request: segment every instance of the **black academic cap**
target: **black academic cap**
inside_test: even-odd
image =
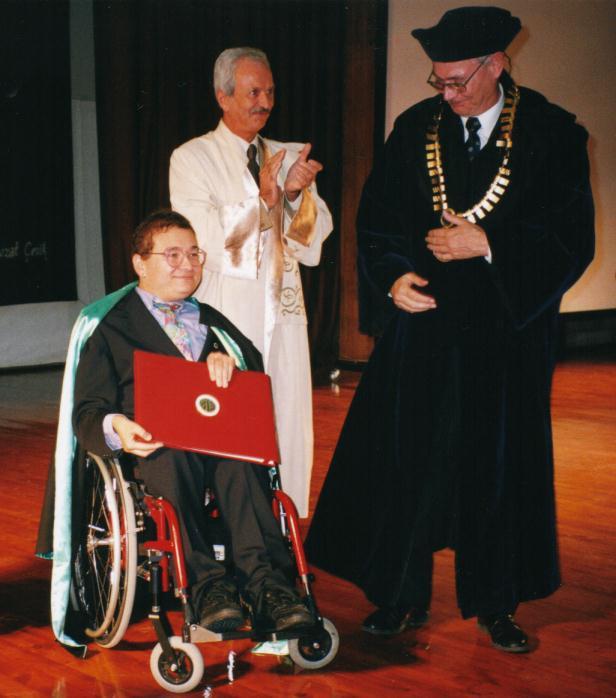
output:
[[[411,33],[421,44],[428,57],[434,62],[450,62],[476,58],[500,51],[504,51],[520,30],[522,23],[507,10],[489,6],[460,7],[446,12],[436,26],[426,29],[414,29]]]

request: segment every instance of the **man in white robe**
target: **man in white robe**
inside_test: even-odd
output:
[[[261,351],[266,371],[271,377],[281,457],[282,487],[296,503],[300,516],[307,517],[313,453],[312,388],[306,317],[298,262],[312,267],[319,263],[322,243],[332,230],[331,214],[316,190],[315,179],[322,166],[309,158],[310,144],[282,143],[259,137],[274,104],[274,83],[266,55],[257,49],[237,48],[223,51],[214,67],[214,90],[223,115],[217,129],[182,145],[172,153],[170,168],[170,194],[172,207],[188,217],[197,234],[199,244],[207,253],[205,277],[195,296],[225,314]]]

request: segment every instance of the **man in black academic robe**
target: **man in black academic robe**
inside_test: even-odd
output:
[[[475,616],[496,647],[513,652],[528,651],[527,636],[512,619],[519,602],[549,596],[560,584],[556,534],[550,404],[557,316],[561,296],[577,280],[592,258],[594,235],[585,130],[575,123],[575,117],[531,90],[517,87],[504,69],[504,50],[520,28],[519,20],[499,8],[462,8],[446,13],[435,28],[413,31],[434,63],[430,82],[442,95],[418,103],[400,116],[365,186],[357,219],[363,329],[374,330],[370,313],[389,297],[389,320],[365,370],[351,406],[312,521],[305,548],[313,563],[358,585],[378,608],[361,626],[373,634],[392,634],[426,622],[431,595],[432,553],[446,546],[455,549],[457,600],[464,618]],[[494,129],[475,145],[464,124],[477,115],[480,128]]]

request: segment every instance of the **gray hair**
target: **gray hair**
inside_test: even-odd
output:
[[[268,59],[265,53],[259,49],[248,47],[237,47],[224,50],[218,57],[215,63],[214,68],[213,80],[215,92],[221,91],[227,95],[233,94],[235,87],[235,70],[237,62],[242,59],[247,59],[262,63],[271,71]]]

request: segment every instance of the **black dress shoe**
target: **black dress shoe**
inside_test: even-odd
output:
[[[200,611],[200,625],[209,630],[216,633],[232,632],[244,623],[244,616],[239,603],[237,589],[231,581],[222,579],[213,582],[203,590]]]
[[[363,622],[361,628],[366,632],[376,635],[393,635],[398,634],[408,628],[418,628],[423,626],[427,621],[430,613],[425,609],[418,609],[393,606],[395,607],[383,607],[379,608],[367,617]]]
[[[294,589],[280,586],[266,586],[259,595],[257,601],[257,622],[260,630],[287,631],[302,628],[310,628],[315,624],[315,620]]]
[[[490,635],[493,646],[501,650],[514,653],[522,653],[529,652],[530,648],[528,642],[528,637],[520,627],[514,621],[513,616],[506,614],[497,614],[499,615],[481,616],[478,617],[478,622],[479,628]]]

